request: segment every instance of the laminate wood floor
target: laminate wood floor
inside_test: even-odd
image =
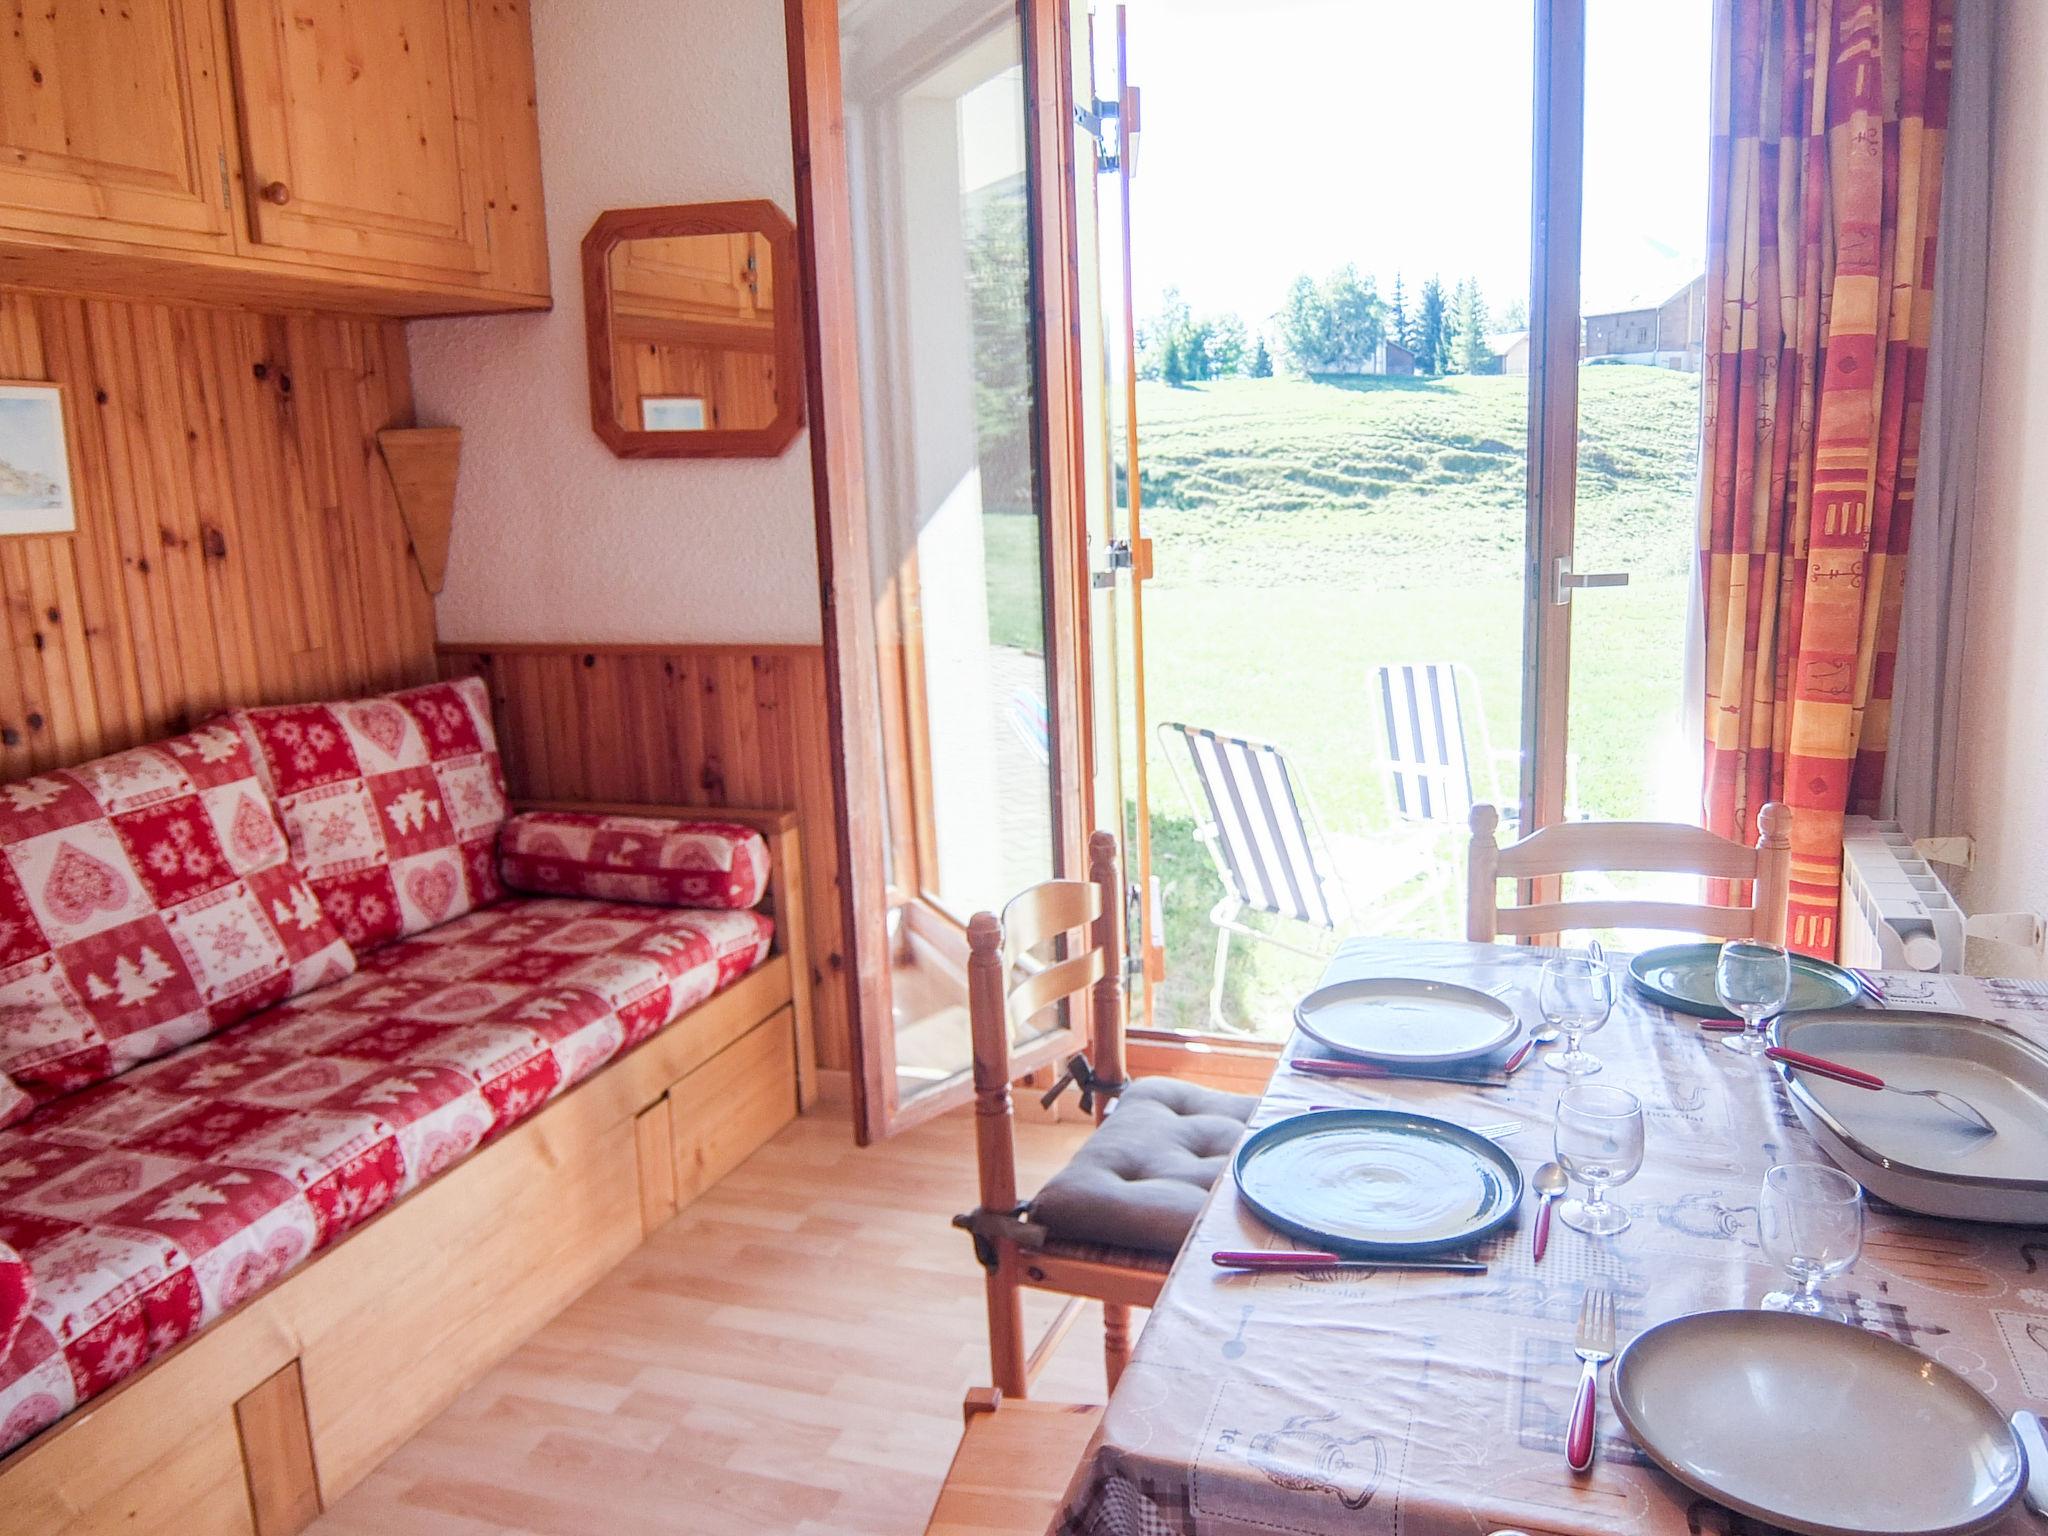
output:
[[[972,1118],[962,1111],[866,1151],[854,1147],[844,1118],[831,1112],[801,1119],[672,1221],[312,1525],[313,1536],[636,1536],[640,1533],[919,1536],[961,1433],[960,1401],[967,1387],[987,1381],[983,1292],[966,1237],[947,1220],[973,1204]],[[1041,1378],[1040,1396],[1093,1403],[1104,1400],[1099,1312],[1090,1307]],[[1026,1188],[1059,1165],[1086,1134],[1086,1124],[1022,1124],[1018,1135]],[[1034,1336],[1058,1308],[1056,1297],[1027,1297]]]

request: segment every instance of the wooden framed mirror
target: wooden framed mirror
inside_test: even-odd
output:
[[[609,210],[596,220],[581,245],[593,428],[618,457],[771,457],[785,450],[804,423],[803,350],[794,226],[771,201],[748,201]]]

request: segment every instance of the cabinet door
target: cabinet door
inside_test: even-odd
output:
[[[252,239],[262,250],[299,252],[341,265],[388,264],[468,277],[488,270],[485,176],[476,124],[476,49],[466,0],[229,0]]]
[[[750,235],[721,233],[626,241],[615,249],[614,290],[634,313],[706,314],[720,317],[743,316],[752,311],[747,268]]]
[[[206,0],[126,0],[120,5],[16,4],[0,29],[0,225],[193,249],[234,248],[228,189],[225,89],[220,73],[213,12]]]

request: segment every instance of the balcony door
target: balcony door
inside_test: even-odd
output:
[[[1076,544],[1072,295],[1070,140],[1035,103],[1065,98],[1062,6],[1021,8],[1004,0],[791,0],[792,64],[813,119],[837,120],[809,145],[806,215],[816,278],[819,433],[832,534],[823,540],[838,701],[835,742],[853,811],[841,831],[858,1000],[851,1066],[858,1128],[870,1140],[964,1101],[971,1089],[965,966],[967,921],[1029,885],[1081,869],[1089,812],[1083,583]],[[1063,1012],[1017,1024],[1017,1061],[1052,1061],[1075,1038]]]
[[[1231,1001],[1214,932],[1231,876],[1208,863],[1201,827],[1225,802],[1176,792],[1162,721],[1273,741],[1316,780],[1307,793],[1355,819],[1359,869],[1390,881],[1341,931],[1458,933],[1464,813],[1408,804],[1390,768],[1401,716],[1419,739],[1424,680],[1437,736],[1463,733],[1453,767],[1464,799],[1497,799],[1525,831],[1577,815],[1684,814],[1695,785],[1677,736],[1698,349],[1705,325],[1684,206],[1704,137],[1705,0],[1644,9],[1621,0],[1469,0],[1402,13],[1402,26],[1461,30],[1492,71],[1454,107],[1416,113],[1416,142],[1379,159],[1337,130],[1195,146],[1238,122],[1208,89],[1222,64],[1188,67],[1189,37],[1228,11],[1248,30],[1227,59],[1246,100],[1282,104],[1337,12],[1212,0],[1174,26],[1158,4],[1043,0],[786,0],[811,357],[811,418],[835,752],[848,811],[838,835],[856,1019],[848,1050],[859,1134],[877,1138],[969,1098],[964,924],[1035,881],[1079,872],[1089,829],[1118,828],[1133,889],[1133,1028],[1163,1037],[1208,1032]],[[1193,315],[1157,278],[1161,253],[1198,276],[1230,239],[1253,240],[1234,372],[1216,349],[1166,344]],[[1347,350],[1309,324],[1319,303],[1331,314],[1381,310],[1383,344]],[[1298,166],[1357,217],[1348,226],[1306,194],[1266,217],[1257,202]],[[1057,1015],[1014,1025],[1018,1061],[1050,1063],[1074,1042]],[[1441,250],[1449,220],[1385,216],[1441,196],[1460,187],[1478,230]],[[1147,122],[1130,74],[1155,81],[1180,58],[1190,84]],[[1281,977],[1271,1017],[1228,1031],[1268,1050],[1299,987]],[[1147,252],[1148,218],[1176,200],[1202,216]],[[1275,423],[1268,487],[1257,445],[1225,440],[1255,418]],[[1277,300],[1261,286],[1276,248],[1301,276]]]

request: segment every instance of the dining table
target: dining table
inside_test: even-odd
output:
[[[1798,1120],[1774,1066],[1721,1048],[1722,1035],[1644,998],[1620,975],[1611,1017],[1585,1044],[1603,1060],[1597,1081],[1630,1088],[1644,1104],[1646,1155],[1640,1174],[1611,1194],[1632,1216],[1620,1235],[1596,1239],[1554,1222],[1542,1262],[1532,1260],[1533,1171],[1552,1156],[1553,1116],[1566,1077],[1535,1060],[1476,1082],[1328,1079],[1293,1067],[1316,1047],[1297,1029],[1251,1122],[1252,1130],[1327,1105],[1398,1109],[1497,1131],[1526,1176],[1519,1216],[1471,1248],[1484,1274],[1384,1270],[1245,1273],[1217,1267],[1216,1251],[1298,1247],[1245,1209],[1228,1171],[1218,1181],[1166,1283],[1051,1529],[1055,1536],[1487,1536],[1487,1532],[1753,1535],[1775,1529],[1696,1495],[1653,1463],[1619,1425],[1601,1373],[1593,1467],[1583,1476],[1566,1466],[1566,1431],[1580,1368],[1573,1341],[1583,1292],[1592,1284],[1612,1293],[1620,1344],[1659,1322],[1704,1311],[1751,1308],[1785,1281],[1759,1243],[1758,1188],[1772,1164],[1826,1159]],[[1925,1353],[1982,1391],[2001,1413],[2048,1409],[2048,1230],[1974,1224],[1910,1215],[1871,1200],[1861,1260],[1820,1294],[1849,1321]],[[1543,947],[1375,939],[1346,941],[1330,960],[1323,983],[1375,977],[1436,980],[1501,994],[1533,1029]],[[2048,983],[1883,974],[1884,1004],[1976,1013],[2048,1043]],[[2048,1532],[2048,1521],[2015,1504],[1990,1529],[1998,1536]]]

